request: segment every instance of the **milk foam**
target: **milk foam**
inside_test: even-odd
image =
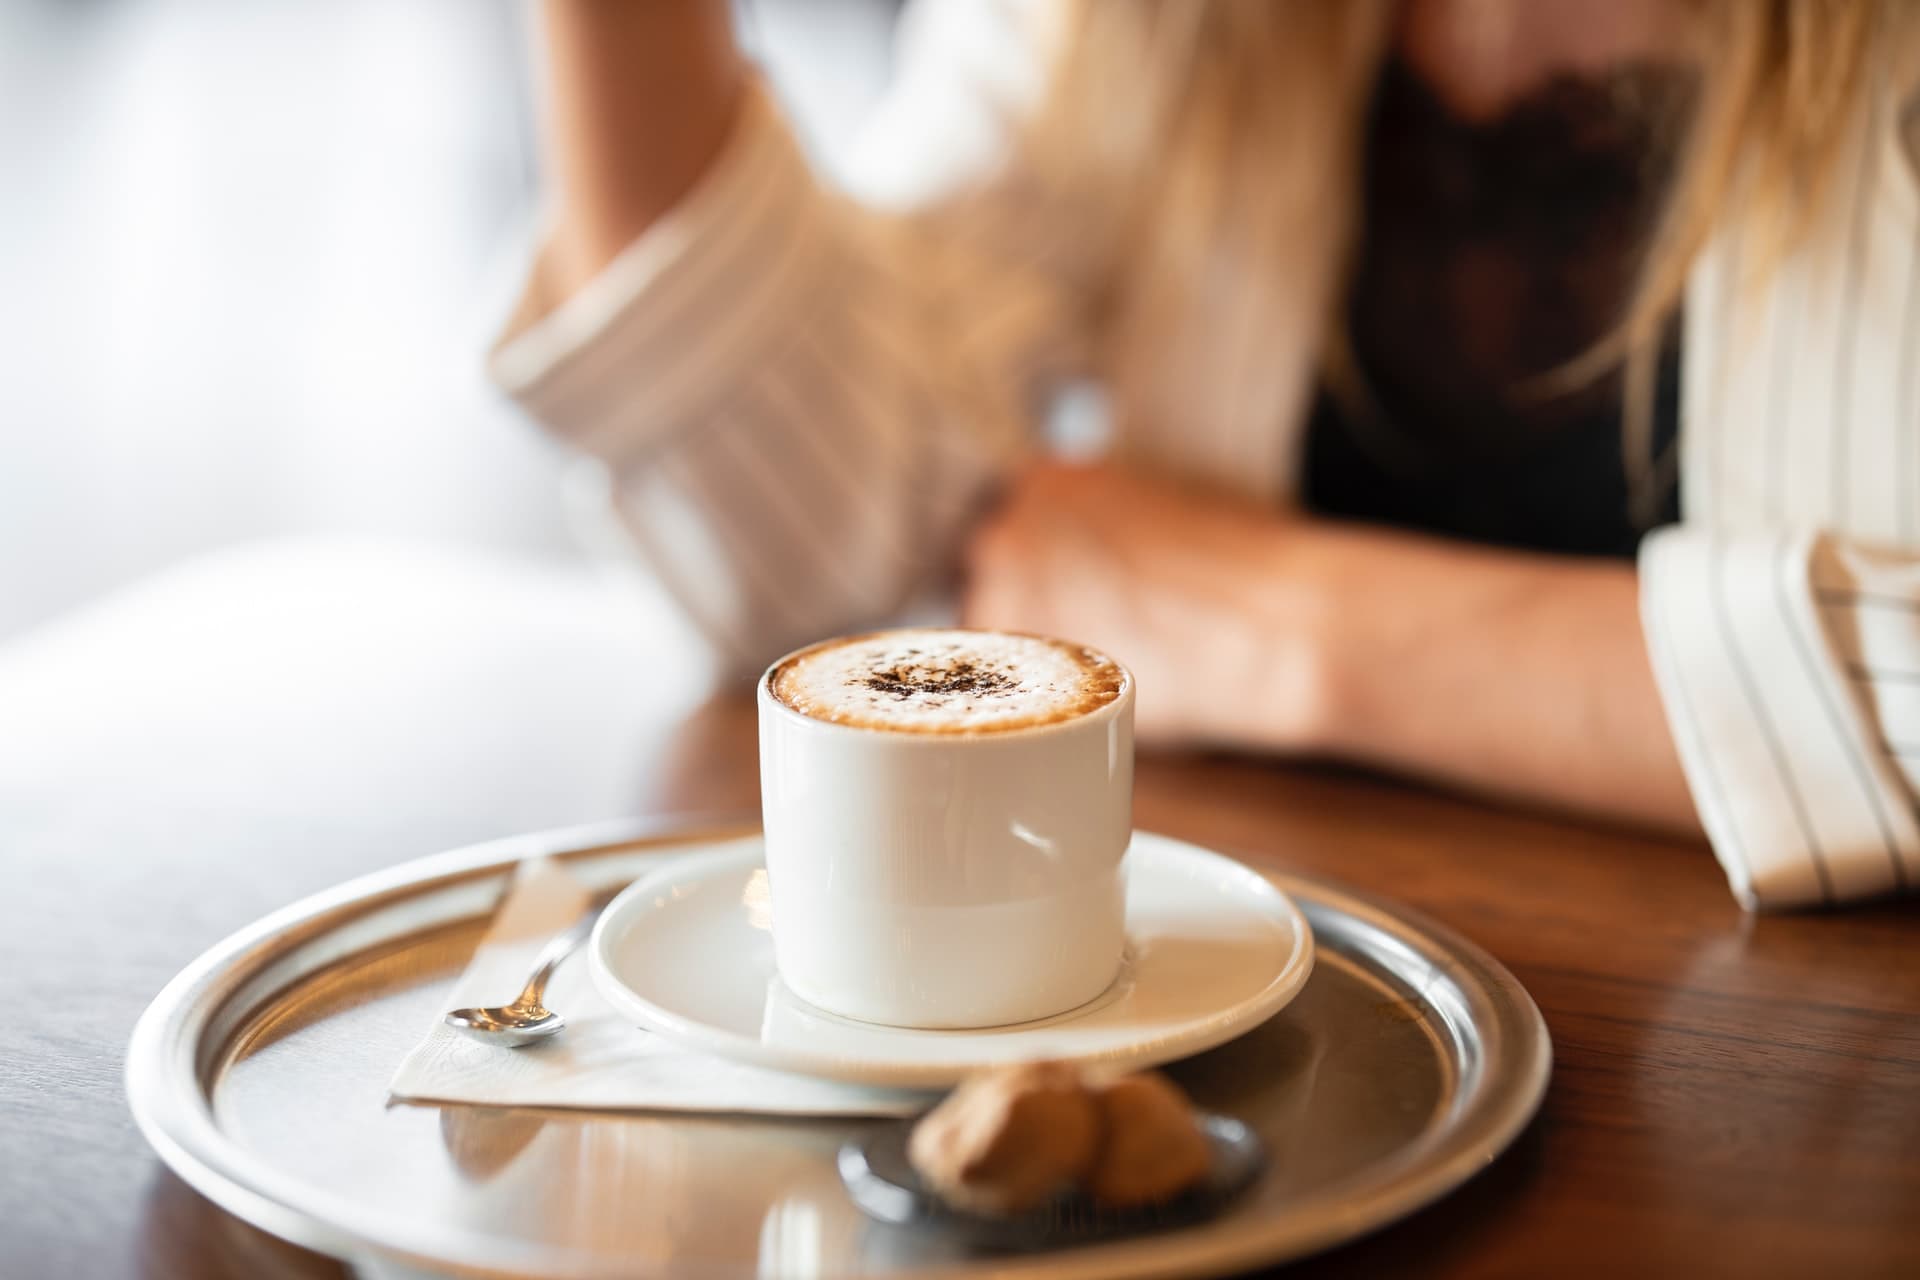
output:
[[[772,692],[781,702],[808,717],[856,726],[919,733],[981,733],[1032,727],[1080,716],[1116,699],[1125,683],[1125,672],[1108,658],[1073,644],[1030,636],[983,631],[921,629],[882,632],[831,642],[803,651],[776,668],[771,677]]]

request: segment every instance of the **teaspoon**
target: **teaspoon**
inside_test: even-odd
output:
[[[566,931],[552,939],[540,953],[532,973],[520,994],[507,1006],[459,1008],[444,1015],[446,1024],[478,1041],[515,1049],[554,1035],[564,1028],[564,1017],[543,1005],[544,990],[559,965],[590,936],[599,912],[590,912]]]

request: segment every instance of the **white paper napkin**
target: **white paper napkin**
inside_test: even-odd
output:
[[[584,947],[560,966],[547,991],[546,1004],[564,1014],[567,1028],[548,1042],[515,1050],[478,1043],[437,1021],[402,1063],[389,1087],[398,1100],[525,1106],[836,1116],[908,1115],[927,1106],[926,1094],[848,1085],[759,1068],[683,1048],[632,1025],[601,998],[590,981]],[[519,991],[540,948],[588,909],[589,893],[561,867],[544,859],[523,863],[475,957],[445,999],[448,1008],[506,1003]]]

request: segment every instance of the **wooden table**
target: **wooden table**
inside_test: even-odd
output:
[[[1738,911],[1706,849],[1494,808],[1350,773],[1238,759],[1146,756],[1137,774],[1140,825],[1392,896],[1463,932],[1506,962],[1536,996],[1555,1038],[1556,1067],[1543,1112],[1514,1148],[1460,1192],[1396,1227],[1296,1269],[1295,1274],[1533,1275],[1560,1274],[1920,1275],[1920,912],[1909,902],[1817,915],[1753,918]],[[201,1201],[148,1153],[127,1116],[118,1072],[125,1038],[138,1012],[169,975],[207,945],[265,910],[351,874],[497,833],[506,821],[595,818],[603,807],[650,813],[741,812],[756,797],[751,709],[736,697],[664,714],[659,699],[609,697],[606,674],[631,658],[617,646],[545,665],[541,679],[500,681],[524,640],[505,622],[536,594],[530,580],[487,581],[489,633],[457,620],[458,643],[395,643],[366,661],[406,668],[413,701],[374,708],[387,731],[347,741],[367,762],[366,788],[313,792],[294,769],[279,790],[251,774],[244,794],[206,789],[207,751],[172,759],[152,750],[144,784],[99,763],[128,732],[108,699],[85,734],[47,719],[47,707],[95,696],[115,661],[140,669],[166,619],[203,614],[207,593],[311,595],[275,566],[192,585],[188,600],[147,598],[31,654],[0,651],[0,861],[11,881],[0,907],[0,956],[33,990],[9,1003],[16,1021],[0,1076],[1,1276],[195,1277],[338,1274],[335,1264],[272,1241]],[[546,726],[535,738],[503,737],[506,763],[477,791],[449,772],[438,795],[412,776],[405,804],[378,783],[418,751],[446,750],[445,722],[475,723],[476,700],[489,721]],[[285,674],[308,685],[310,709],[346,697],[368,670],[326,665],[340,638],[307,621],[208,644],[312,644]],[[269,681],[228,705],[212,686],[191,691],[242,747],[252,724],[262,748],[300,729]],[[638,763],[612,801],[580,799],[561,780],[594,770],[616,738]],[[65,733],[62,756],[36,774],[33,738]],[[541,587],[547,616],[589,597]],[[573,696],[583,719],[555,722],[551,707]],[[335,569],[348,580],[379,575],[360,562]]]

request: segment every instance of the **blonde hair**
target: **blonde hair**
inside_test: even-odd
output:
[[[1235,416],[1279,412],[1275,399],[1299,390],[1207,377],[1207,366],[1253,368],[1246,346],[1288,331],[1288,315],[1260,320],[1261,306],[1319,323],[1329,375],[1340,380],[1343,348],[1327,318],[1339,300],[1357,211],[1359,129],[1390,29],[1391,0],[1076,0],[1066,17],[1049,97],[1028,135],[1035,165],[1098,195],[1095,204],[1112,212],[1108,233],[1130,266],[1108,303],[1124,340],[1129,318],[1148,312],[1181,349],[1157,354],[1167,386],[1127,388],[1128,364],[1115,360],[1124,412],[1165,412],[1177,398],[1183,412]],[[1670,184],[1616,329],[1554,379],[1565,386],[1625,367],[1623,445],[1631,480],[1649,481],[1652,387],[1661,335],[1683,296],[1690,267],[1736,197],[1753,241],[1741,256],[1748,287],[1765,277],[1813,228],[1836,190],[1850,150],[1886,103],[1912,85],[1920,34],[1920,4],[1909,0],[1681,0],[1698,36],[1702,74]],[[1195,403],[1195,397],[1230,385],[1236,405]]]

